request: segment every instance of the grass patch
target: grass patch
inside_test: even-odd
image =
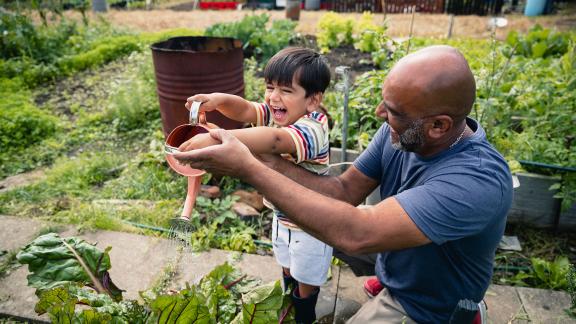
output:
[[[14,250],[16,251],[1,251],[6,254],[0,255],[0,278],[2,278],[7,275],[8,275],[11,270],[16,268],[20,265],[17,260],[16,257],[18,250]]]
[[[70,201],[74,199],[88,199],[94,196],[94,189],[102,185],[108,180],[118,176],[121,164],[125,161],[121,156],[107,152],[95,152],[93,153],[83,153],[76,157],[59,159],[52,168],[46,171],[46,178],[37,183],[16,189],[0,194],[0,213],[15,215],[26,215],[32,207],[43,216],[47,216],[53,214],[60,209],[66,209]]]

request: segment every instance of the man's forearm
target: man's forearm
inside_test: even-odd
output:
[[[272,170],[260,163],[257,167],[250,168],[251,174],[244,176],[244,180],[252,185],[295,223],[307,232],[325,242],[342,250],[349,250],[350,234],[349,220],[342,216],[346,214],[352,218],[357,209],[351,205],[344,202],[331,199],[327,202],[321,200],[328,198],[315,191],[318,189],[324,190],[318,190],[334,194],[338,191],[330,189],[333,180],[328,177],[318,176],[305,171],[299,172],[300,167],[291,168],[287,163],[285,168],[280,168],[285,172]],[[284,176],[292,176],[304,181],[300,185]],[[307,184],[317,188],[314,189],[303,188]],[[331,219],[323,218],[324,213],[330,215]],[[319,180],[319,184],[313,182]]]
[[[242,174],[242,179],[251,184],[291,220],[305,231],[322,241],[349,254],[359,254],[401,249],[420,245],[428,242],[397,202],[391,198],[387,199],[378,205],[367,209],[358,208],[348,203],[331,198],[309,189],[258,162],[253,162],[245,169],[251,172]]]
[[[296,165],[288,160],[282,159],[279,158],[270,166],[279,173],[289,178],[299,184],[314,191],[333,198],[351,203],[355,205],[358,204],[354,201],[349,201],[350,197],[346,193],[343,185],[338,177],[325,175],[325,176],[316,174]]]

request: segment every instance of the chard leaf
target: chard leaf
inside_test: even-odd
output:
[[[74,315],[75,304],[79,301],[71,295],[66,287],[62,286],[40,293],[39,300],[35,307],[35,312],[39,315],[41,315],[48,312],[52,321],[56,323],[71,323]]]
[[[212,323],[211,317],[208,308],[205,304],[202,296],[193,290],[183,290],[180,294],[172,295],[162,295],[157,297],[150,305],[151,308],[156,315],[158,323],[183,323]]]
[[[75,283],[83,285],[93,285],[92,280],[73,253],[66,245],[67,244],[76,252],[99,282],[115,300],[122,300],[122,292],[111,280],[108,271],[111,267],[108,247],[103,253],[92,244],[76,237],[62,238],[53,232],[38,237],[21,250],[16,257],[21,264],[28,264],[28,285],[37,289],[36,294],[70,283]]]
[[[54,288],[40,293],[39,300],[35,307],[35,311],[39,314],[48,313],[53,323],[145,323],[148,316],[146,309],[135,301],[126,301],[116,302],[109,296],[105,294],[99,294],[88,288],[70,284]],[[75,304],[81,304],[88,308],[81,311],[75,312]]]
[[[279,319],[283,310],[287,308],[289,304],[289,297],[284,294],[279,281],[260,286],[256,288],[242,297],[242,301],[243,305],[242,310],[242,323],[260,324],[278,322]],[[291,316],[287,316],[287,318],[291,318]]]

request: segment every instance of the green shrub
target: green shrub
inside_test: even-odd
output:
[[[42,110],[34,106],[31,102],[31,98],[30,93],[24,91],[13,93],[2,92],[3,97],[0,101],[0,110],[2,113],[0,116],[0,150],[4,153],[19,150],[40,142],[46,138],[52,136],[58,129],[58,122],[57,118]],[[12,82],[8,81],[2,84],[7,84]]]
[[[276,53],[288,45],[294,34],[294,30],[297,23],[287,20],[281,20],[273,21],[272,25],[268,30],[266,27],[269,17],[266,13],[259,15],[247,15],[240,22],[224,23],[218,23],[206,29],[205,35],[219,37],[231,37],[242,41],[244,50],[245,57],[257,56],[256,57],[260,63],[264,64]]]
[[[102,65],[141,49],[139,38],[135,36],[120,36],[118,37],[105,38],[98,41],[92,49],[86,52],[70,56],[64,57],[58,61],[58,67],[65,75],[69,75],[76,71],[84,70],[92,67]]]
[[[364,12],[361,17],[359,22],[355,28],[356,32],[354,38],[354,47],[362,52],[370,53],[378,51],[382,46],[383,41],[381,38],[386,33],[386,28],[384,25],[380,26],[376,25],[373,21],[373,15],[369,12]]]
[[[515,49],[515,53],[526,57],[537,58],[545,58],[551,56],[561,56],[568,51],[570,44],[570,35],[566,33],[556,32],[549,29],[544,29],[539,25],[533,26],[526,35],[521,35],[514,31],[510,32],[507,37],[506,42]],[[507,54],[513,54],[511,50]]]
[[[248,58],[244,60],[244,86],[245,84],[244,95],[245,99],[252,101],[262,101],[266,86],[263,78],[257,76],[258,62],[253,58]]]
[[[342,16],[333,12],[328,12],[322,16],[318,24],[317,42],[320,49],[321,53],[327,53],[331,49],[343,45],[349,45],[353,44],[353,20]]]
[[[570,289],[568,280],[570,272],[571,265],[567,257],[561,256],[556,258],[552,261],[548,261],[538,258],[531,258],[531,267],[528,272],[522,271],[518,272],[512,279],[501,279],[506,283],[521,286],[527,286],[537,288],[560,290],[566,290]]]

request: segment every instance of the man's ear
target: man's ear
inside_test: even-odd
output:
[[[307,111],[311,113],[312,112],[317,111],[319,106],[321,105],[323,98],[323,93],[319,92],[310,96],[306,107]]]
[[[438,115],[431,118],[431,125],[427,131],[429,137],[433,139],[438,139],[442,137],[452,128],[454,124],[453,120],[450,116],[446,115]]]

